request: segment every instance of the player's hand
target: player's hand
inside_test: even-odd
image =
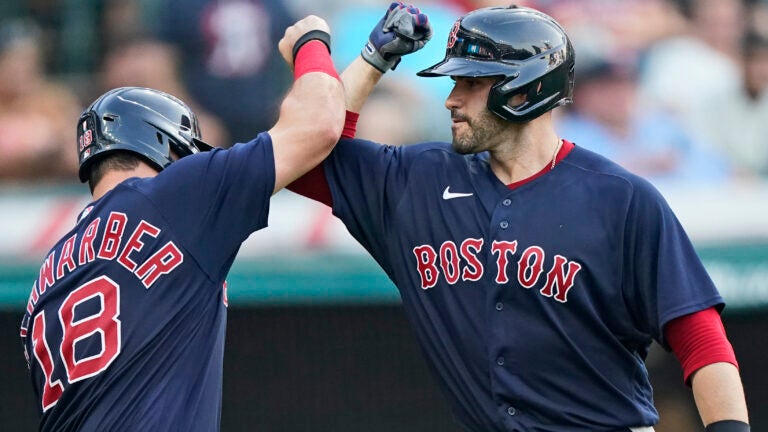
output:
[[[369,39],[361,53],[363,59],[383,73],[390,69],[395,69],[402,56],[418,51],[429,41],[432,35],[432,30],[427,15],[421,13],[419,9],[411,5],[406,5],[401,2],[392,2],[383,18],[379,21],[370,34]]]
[[[314,15],[309,15],[287,28],[283,37],[278,44],[278,48],[282,56],[288,65],[293,69],[294,63],[294,45],[299,42],[301,37],[312,31],[317,30],[330,34],[330,27],[324,19]]]

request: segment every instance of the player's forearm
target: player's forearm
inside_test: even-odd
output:
[[[304,118],[292,126],[300,129],[306,129],[311,134],[325,141],[331,140],[334,144],[338,139],[344,126],[345,110],[342,84],[331,59],[327,43],[319,40],[311,40],[299,48],[295,58],[294,71],[295,82],[281,108],[281,118],[291,116],[298,112]]]
[[[279,122],[269,132],[272,138],[276,155],[280,153],[282,163],[276,166],[276,177],[275,192],[292,182],[318,164],[329,155],[340,136],[344,123],[345,112],[342,85],[337,79],[323,73],[312,72],[299,78],[281,105]]]
[[[383,73],[365,61],[362,57],[359,56],[342,72],[341,77],[344,87],[346,103],[346,109],[355,113],[359,113],[368,97],[376,85],[382,77]]]
[[[338,79],[321,72],[313,72],[304,75],[295,82],[292,89],[281,106],[281,118],[289,118],[293,120],[291,126],[298,134],[302,134],[307,138],[316,138],[308,141],[321,141],[321,143],[307,143],[306,145],[314,147],[332,147],[338,140],[344,125],[345,109],[342,84]]]
[[[748,414],[742,385],[738,369],[730,363],[714,363],[700,368],[693,376],[691,383],[694,396],[699,414],[705,426],[720,420],[736,420],[748,423]]]
[[[294,181],[326,158],[339,138],[344,125],[345,109],[343,88],[328,51],[329,42],[327,32],[322,31],[325,25],[324,21],[311,15],[286,30],[286,35],[279,44],[281,53],[288,62],[294,66],[294,85],[281,103],[279,119],[273,128],[268,131],[272,141],[275,163],[275,192]],[[303,42],[300,39],[320,37]]]

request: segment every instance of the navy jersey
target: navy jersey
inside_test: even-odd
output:
[[[264,132],[251,142],[182,158],[152,178],[130,178],[90,205],[82,213],[74,228],[57,243],[47,256],[32,291],[20,329],[37,402],[42,414],[41,431],[218,431],[220,422],[223,354],[226,319],[225,279],[241,243],[253,232],[265,226],[275,181],[274,160],[270,136]]]
[[[513,190],[500,182],[490,169],[487,154],[459,155],[443,142],[400,147],[385,146],[361,140],[342,140],[323,165],[333,199],[333,210],[356,239],[370,252],[401,292],[404,308],[428,362],[438,377],[460,422],[470,431],[614,431],[655,424],[658,419],[644,361],[653,339],[665,346],[663,325],[677,317],[724,303],[678,221],[660,194],[647,182],[595,153],[576,147],[551,171]]]

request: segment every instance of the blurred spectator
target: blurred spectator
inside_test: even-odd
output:
[[[418,7],[427,14],[433,30],[432,39],[423,49],[409,56],[385,76],[380,85],[388,88],[383,91],[377,91],[365,104],[358,128],[358,137],[389,144],[421,142],[427,138],[450,141],[450,115],[447,109],[436,111],[436,107],[442,107],[454,84],[449,78],[426,79],[416,76],[417,72],[434,64],[436,60],[444,57],[449,32],[456,19],[464,13],[460,9],[431,0],[417,3]],[[371,23],[377,22],[383,15],[382,4],[355,3],[338,11],[330,22],[333,33],[332,44],[332,54],[338,69],[342,70],[359,55],[371,31]],[[376,136],[391,136],[391,141],[375,139],[365,133],[375,130]],[[396,127],[387,122],[398,118],[405,122]],[[397,127],[406,130],[394,131]]]
[[[148,32],[148,28],[145,23],[148,15],[142,7],[148,2],[140,0],[103,0],[103,6],[100,18],[105,28],[100,32],[100,43],[106,52],[122,44],[126,41],[140,37]]]
[[[613,59],[596,59],[578,64],[573,106],[571,110],[557,120],[557,129],[561,136],[581,146],[601,154],[615,161],[629,170],[646,178],[655,183],[687,181],[721,181],[727,178],[731,172],[724,158],[707,148],[703,142],[696,141],[675,119],[660,111],[650,110],[638,103],[638,90],[636,71],[632,64],[618,62]]]
[[[644,57],[641,78],[644,94],[653,103],[658,104],[680,118],[690,129],[698,131],[703,127],[698,109],[714,99],[740,91],[742,81],[738,63],[738,58],[745,25],[744,6],[741,0],[679,0],[681,14],[686,17],[686,23],[677,35],[661,40],[649,48]]]
[[[565,26],[574,28],[573,19],[578,16],[578,26],[571,31],[577,33],[573,36],[578,40],[580,37],[592,35],[592,39],[584,42],[594,45],[598,42],[616,52],[628,51],[634,53],[641,52],[657,42],[680,33],[685,27],[687,22],[678,9],[674,0],[626,0],[618,2],[607,0],[590,0],[591,8],[584,8],[575,2],[563,2]]]
[[[429,124],[419,119],[427,116],[427,112],[424,108],[426,99],[412,83],[401,82],[395,83],[390,80],[383,80],[374,90],[363,107],[357,126],[356,136],[360,138],[390,145],[404,145],[434,139],[434,136],[429,136],[433,131]]]
[[[146,39],[132,39],[116,46],[104,57],[101,68],[101,89],[98,94],[108,89],[125,86],[136,86],[154,88],[175,96],[186,102],[193,110],[197,114],[204,140],[211,145],[221,147],[227,147],[231,144],[224,126],[222,122],[204,109],[191,97],[180,79],[178,72],[178,56],[174,47],[156,40]]]
[[[763,38],[768,39],[768,0],[752,0],[748,15],[750,18],[749,27],[752,32],[756,33]]]
[[[32,21],[14,20],[0,23],[0,102],[0,180],[35,180],[76,179],[77,159],[75,150],[74,127],[80,112],[80,103],[66,88],[49,81],[43,70],[39,28]]]
[[[451,0],[451,2],[467,12],[476,8],[494,6],[507,6],[512,3],[521,6],[535,8],[553,16],[566,30],[576,46],[591,45],[598,45],[615,51],[628,50],[635,52],[646,47],[656,41],[678,31],[684,21],[669,0],[542,0],[517,0],[512,2],[500,0]]]
[[[161,39],[178,47],[181,57],[182,78],[193,98],[223,121],[233,140],[238,142],[250,140],[258,131],[269,129],[277,118],[279,104],[291,81],[288,69],[276,47],[286,28],[294,22],[282,0],[164,0],[153,7],[158,12],[156,33]]]
[[[768,177],[768,34],[762,35],[752,31],[745,39],[743,64],[744,84],[740,90],[711,99],[701,109],[701,123],[710,137],[742,167],[752,173]]]

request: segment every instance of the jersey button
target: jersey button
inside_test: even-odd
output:
[[[503,310],[504,306],[502,302],[497,302],[495,306],[496,310],[499,311]]]
[[[496,360],[497,365],[502,366],[504,365],[505,361],[504,357],[499,356]]]
[[[505,220],[504,220],[499,223],[501,224],[499,224],[502,229],[507,229],[509,227],[509,223]]]
[[[511,406],[507,408],[507,411],[508,415],[512,416],[516,415],[517,412],[515,408]]]
[[[504,199],[502,202],[503,205],[506,206],[510,206],[512,202],[511,199]]]

